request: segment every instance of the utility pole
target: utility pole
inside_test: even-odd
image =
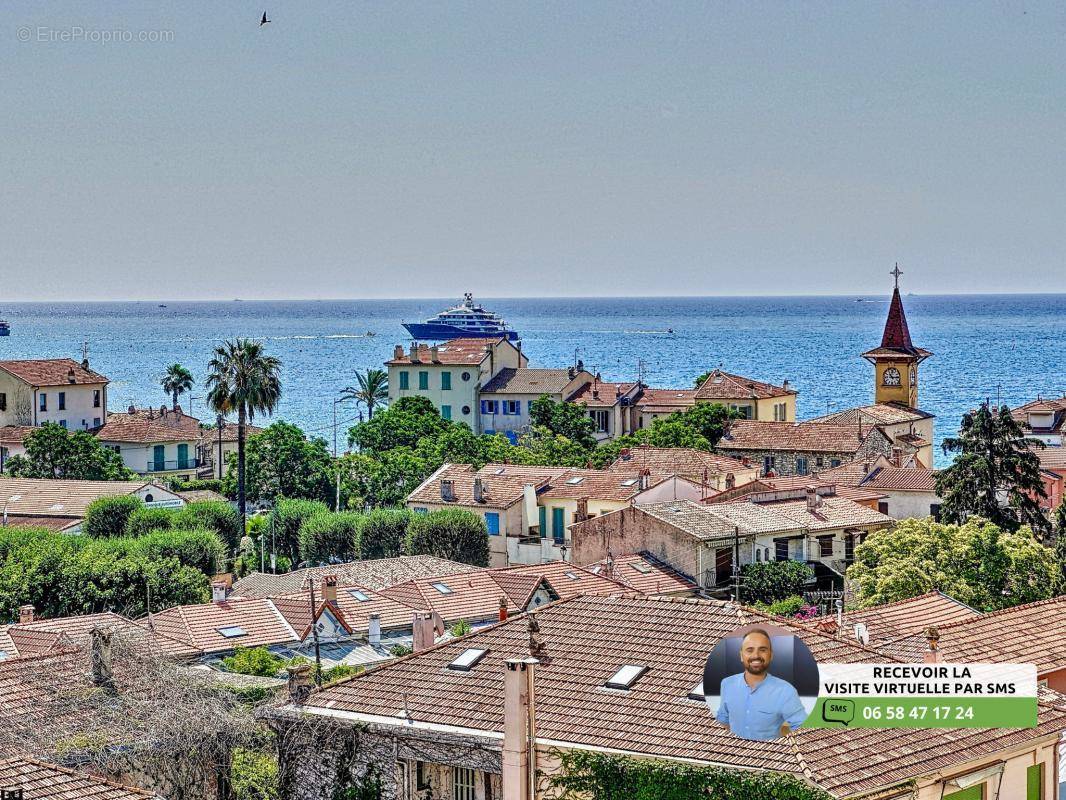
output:
[[[315,681],[317,686],[321,687],[321,663],[320,646],[315,616],[316,608],[314,585],[314,574],[312,571],[309,578],[310,597],[311,627],[315,653],[315,661],[316,665],[315,676]]]
[[[225,424],[224,416],[220,413],[217,417],[217,438],[218,460],[218,478],[220,481],[223,477],[223,470],[224,466],[223,459],[223,450],[222,435]]]
[[[333,453],[334,465],[336,472],[335,497],[335,511],[340,512],[340,499],[341,471],[338,459],[338,437],[337,406],[348,399],[343,397],[333,400]]]

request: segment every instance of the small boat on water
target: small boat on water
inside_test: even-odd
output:
[[[10,336],[10,324],[5,320],[0,319],[0,336]]]
[[[472,293],[465,293],[462,303],[452,308],[448,309],[421,323],[401,323],[414,339],[424,341],[445,340],[455,338],[486,338],[505,337],[510,340],[518,340],[518,333],[510,329],[502,318],[473,301]]]

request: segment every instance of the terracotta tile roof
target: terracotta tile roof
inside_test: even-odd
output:
[[[1039,398],[1012,410],[1011,415],[1014,420],[1026,430],[1030,432],[1053,433],[1062,432],[1066,419],[1066,397],[1049,399]],[[1053,415],[1050,426],[1031,427],[1029,423],[1029,413],[1049,413]]]
[[[145,623],[152,630],[170,638],[189,643],[194,648],[204,653],[227,652],[236,647],[253,647],[296,642],[298,638],[276,607],[267,599],[229,599],[225,601],[175,607],[151,614]],[[231,637],[224,636],[219,630],[237,627],[244,633]]]
[[[801,729],[793,738],[764,742],[742,740],[710,721],[705,703],[687,698],[701,680],[707,653],[724,637],[742,625],[769,619],[756,612],[712,600],[584,596],[555,603],[535,612],[542,649],[536,674],[538,738],[563,745],[618,750],[637,754],[804,775],[805,764],[812,770],[808,778],[839,798],[932,773],[1040,737],[1052,737],[1062,728],[1066,713],[1043,703],[1037,729],[957,730],[871,730],[837,731]],[[346,712],[354,722],[372,714],[375,724],[411,730],[421,724],[449,725],[475,734],[499,735],[502,730],[504,660],[529,653],[528,621],[522,616],[423,652],[396,660],[313,693],[304,707],[341,719]],[[886,658],[860,645],[791,623],[774,621],[796,631],[819,661],[839,663],[881,662]],[[603,683],[624,663],[650,667],[628,692],[604,690]],[[489,650],[472,670],[460,674],[446,668],[447,663],[471,646]]]
[[[148,798],[162,799],[161,795],[131,787],[23,756],[0,760],[0,786],[6,789],[22,789],[27,800],[144,800]]]
[[[39,429],[32,426],[26,426],[8,425],[0,427],[0,446],[9,447],[23,447],[26,436]]]
[[[474,500],[474,483],[479,474],[472,466],[445,464],[428,478],[408,496],[407,502],[464,506],[475,506],[500,509],[506,509],[523,499],[525,485],[532,483],[538,487],[546,483],[546,479],[539,480],[516,474],[489,475],[482,477],[483,501]],[[452,480],[452,500],[442,499],[441,480]]]
[[[24,657],[52,652],[62,646],[68,647],[75,646],[94,628],[114,629],[135,625],[131,621],[119,615],[108,612],[103,613],[66,617],[0,626],[0,648],[6,658]]]
[[[845,409],[812,419],[806,422],[849,424],[857,424],[860,419],[867,424],[894,424],[920,421],[933,418],[932,414],[897,403],[879,403],[866,406]]]
[[[607,470],[583,469],[570,469],[554,478],[539,493],[542,497],[561,499],[577,499],[586,498],[605,501],[626,502],[640,493],[640,469],[634,465],[628,470],[617,469]],[[655,485],[669,476],[653,471],[649,485]]]
[[[588,567],[599,574],[606,575],[642,594],[653,595],[681,595],[688,596],[696,593],[698,586],[692,578],[683,574],[646,552],[617,556],[612,559],[606,559]]]
[[[805,488],[810,485],[822,487],[833,486],[836,496],[858,502],[868,502],[880,500],[886,497],[883,491],[851,487],[834,481],[824,480],[817,475],[761,477],[744,484],[739,485],[730,490],[725,490],[704,499],[704,503],[715,504],[744,499],[754,494],[781,491],[792,491]]]
[[[627,396],[638,386],[632,382],[606,382],[598,380],[581,387],[567,398],[569,402],[584,404],[591,408],[607,408],[612,407],[620,403],[622,398]]]
[[[498,372],[481,388],[481,394],[501,393],[510,394],[560,394],[578,374],[585,374],[590,381],[593,377],[587,373],[575,373],[568,369],[512,368],[504,368]]]
[[[108,414],[104,424],[91,432],[101,441],[145,444],[171,442],[195,442],[202,438],[198,419],[182,413],[180,409],[176,412],[164,407],[158,409],[135,409],[131,411]]]
[[[894,289],[880,347],[863,354],[866,358],[873,358],[896,355],[904,355],[917,357],[921,360],[932,355],[930,351],[915,347],[912,342],[898,286]]]
[[[677,474],[696,481],[702,481],[705,475],[712,476],[750,471],[755,468],[735,458],[702,450],[687,448],[638,447],[623,453],[607,468],[613,471],[640,469],[646,467],[654,472],[665,474]]]
[[[695,392],[695,399],[702,401],[760,399],[788,396],[798,394],[792,389],[728,373],[715,368]]]
[[[786,422],[743,420],[735,420],[730,423],[728,431],[718,444],[718,448],[726,452],[733,450],[766,450],[835,453],[856,453],[870,435],[885,436],[880,430],[864,425],[862,438],[859,437],[859,425],[809,422],[790,423]]]
[[[642,411],[649,413],[668,413],[686,409],[694,405],[696,401],[696,390],[688,389],[644,388],[641,395],[634,404]]]
[[[1066,594],[1055,598],[992,612],[940,626],[939,648],[944,661],[964,663],[999,663],[1003,662],[1036,663],[1039,674],[1066,668]],[[881,650],[904,660],[921,660],[921,655],[928,647],[923,632],[917,632],[884,645]]]
[[[386,365],[407,365],[430,364],[461,365],[479,365],[487,356],[487,348],[504,341],[504,337],[494,338],[459,338],[447,341],[436,347],[436,358],[434,359],[431,345],[419,344],[417,350],[417,360],[411,360],[409,348],[401,358],[394,358],[386,362]]]
[[[238,424],[236,420],[225,420],[221,438],[223,443],[236,443],[238,436]],[[265,432],[265,428],[250,424],[245,424],[246,438]],[[208,428],[203,431],[204,439],[217,443],[219,438],[217,428]]]
[[[298,592],[307,586],[310,579],[319,583],[324,575],[335,575],[339,586],[358,586],[373,590],[377,590],[413,579],[476,570],[476,567],[432,556],[419,555],[358,561],[323,567],[308,568],[284,574],[252,573],[237,581],[232,588],[231,597],[259,598],[276,596]]]
[[[9,515],[48,517],[82,518],[89,503],[101,497],[110,496],[129,495],[148,485],[147,481],[93,481],[15,478],[0,476],[0,498],[19,496],[19,500],[10,500],[7,504]]]
[[[1057,447],[1050,446],[1043,448],[1032,448],[1033,452],[1037,455],[1042,469],[1058,473],[1062,473],[1066,472],[1066,447]]]
[[[866,625],[872,646],[877,647],[878,643],[922,632],[931,625],[940,627],[956,622],[970,620],[980,616],[980,612],[938,591],[933,591],[919,596],[891,603],[844,612],[845,635],[850,635],[851,626],[860,623]]]
[[[44,360],[8,360],[0,361],[0,368],[26,383],[36,387],[48,387],[68,385],[95,385],[108,383],[109,379],[102,375],[84,367],[80,363],[70,359],[46,359]]]
[[[851,462],[818,473],[818,478],[823,481],[835,483],[839,486],[849,486],[880,490],[918,491],[931,492],[935,490],[936,470],[923,467],[895,467],[884,455],[872,462]]]

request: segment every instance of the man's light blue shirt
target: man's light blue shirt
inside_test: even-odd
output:
[[[744,680],[744,672],[724,678],[721,683],[720,703],[716,718],[720,722],[728,725],[734,734],[745,739],[758,740],[779,739],[781,726],[786,722],[794,731],[806,720],[807,712],[800,700],[796,689],[789,683],[768,673],[753,691]]]

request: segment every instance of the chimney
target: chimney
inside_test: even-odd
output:
[[[321,592],[323,602],[336,604],[337,600],[337,575],[326,575],[322,577]]]
[[[403,359],[405,351],[403,346],[397,343],[394,348],[393,360],[399,360]]]
[[[820,499],[818,495],[816,486],[812,485],[808,485],[806,488],[806,496],[807,510],[812,513],[816,511],[820,504]]]
[[[443,632],[443,624],[437,612],[420,611],[414,613],[412,626],[413,630],[413,651],[417,653],[432,647],[435,643],[436,635]]]
[[[786,392],[790,390],[790,384],[788,379],[785,379],[782,384],[782,389],[786,391]]]
[[[506,621],[508,617],[508,606],[506,597],[501,596],[499,600],[499,621]]]
[[[531,740],[534,712],[531,702],[535,665],[540,662],[534,658],[514,659],[506,660],[504,687],[504,734],[501,753],[502,779],[502,800],[532,800],[534,793],[532,778],[535,773],[536,764],[530,764]]]
[[[76,382],[75,372],[72,366],[68,371],[67,378],[69,384],[75,384]]]
[[[88,370],[89,368],[89,362],[88,358],[84,358],[81,363],[83,369]]]
[[[413,362],[419,360],[419,346],[417,342],[412,342],[410,348],[410,360]]]
[[[568,368],[568,375],[569,379],[573,379],[574,378],[576,373],[575,368],[572,366]]]
[[[650,471],[646,468],[641,470],[639,474],[638,485],[641,491],[647,490],[650,486],[650,481],[651,475]]]
[[[485,502],[485,486],[481,476],[475,476],[473,483],[473,496],[474,502],[479,503]]]
[[[430,347],[430,360],[435,363],[439,363],[439,347],[435,344]]]
[[[575,522],[581,522],[588,519],[588,497],[583,497],[578,499],[577,498],[574,519]]]
[[[312,685],[311,670],[311,663],[300,663],[286,668],[288,675],[288,688],[290,700],[297,704],[302,704],[310,694]]]
[[[892,446],[892,454],[891,461],[893,465],[899,469],[902,465],[902,448],[898,446]]]
[[[938,629],[934,626],[930,626],[925,630],[925,634],[928,644],[928,649],[924,655],[924,663],[938,663],[942,661],[938,646],[940,637]]]
[[[379,614],[372,614],[369,616],[368,637],[368,643],[373,647],[379,646],[381,642],[381,623]]]
[[[35,607],[30,604],[19,606],[19,624],[33,623],[35,619]]]
[[[114,694],[115,686],[112,665],[111,632],[98,628],[94,628],[91,633],[91,646],[92,680],[93,685]]]
[[[441,479],[440,486],[441,499],[444,501],[454,501],[455,497],[454,488],[454,482],[450,479]]]
[[[217,603],[225,602],[227,595],[227,588],[225,583],[219,582],[215,582],[211,584],[212,592],[212,602]]]
[[[584,371],[584,365],[583,360],[579,358],[576,363],[576,367],[577,371]]]
[[[871,461],[867,460],[863,462],[863,475],[868,476],[871,470]]]
[[[128,412],[131,416],[136,414],[136,408],[133,404],[128,407]]]

